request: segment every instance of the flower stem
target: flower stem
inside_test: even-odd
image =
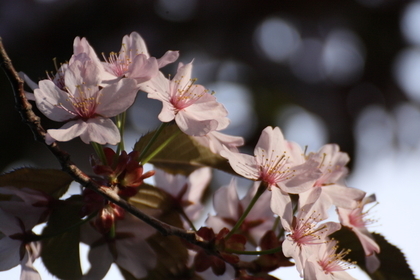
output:
[[[117,148],[116,155],[119,155],[124,149],[124,131],[126,119],[126,111],[116,116],[116,123],[120,133],[121,139],[121,140],[118,144]]]
[[[161,123],[161,124],[158,129],[157,129],[152,137],[146,146],[141,153],[138,160],[140,161],[138,162],[143,162],[142,160],[143,158],[151,147],[152,145],[156,140],[159,135],[167,125],[169,123]]]
[[[93,147],[97,155],[103,164],[107,165],[107,160],[103,149],[101,145],[95,142],[91,142],[91,144]]]
[[[280,217],[278,216],[277,216],[274,222],[272,229],[273,233],[274,231],[275,233],[278,226],[280,221]],[[277,236],[278,238],[280,237],[278,236]]]
[[[256,193],[243,213],[230,232],[226,235],[225,240],[229,239],[242,224],[253,207],[256,202],[259,198],[264,192],[267,188],[267,185],[263,180],[258,188]]]
[[[226,252],[235,254],[244,255],[261,255],[272,254],[278,252],[282,250],[282,246],[271,249],[260,251],[241,251],[229,249],[225,249]]]
[[[184,218],[192,229],[193,231],[197,231],[193,223],[192,222],[183,210],[184,209],[181,209],[178,211],[180,215]]]

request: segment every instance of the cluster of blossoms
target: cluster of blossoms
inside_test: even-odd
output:
[[[326,144],[319,151],[307,154],[295,143],[285,140],[279,127],[265,127],[252,155],[239,153],[238,147],[244,144],[244,139],[219,132],[229,125],[228,113],[214,95],[192,77],[192,62],[186,64],[180,63],[173,78],[167,78],[159,69],[178,60],[178,51],[168,51],[159,59],[150,56],[143,40],[137,32],[123,37],[122,49],[101,61],[86,39],[77,37],[74,41],[72,58],[58,69],[56,74],[36,84],[21,74],[35,93],[25,93],[46,117],[65,124],[60,129],[48,129],[45,138],[47,145],[80,137],[83,142],[94,145],[97,155],[90,158],[94,175],[89,177],[108,192],[124,199],[154,217],[185,230],[193,230],[200,239],[206,241],[211,249],[171,239],[174,247],[183,252],[179,258],[164,256],[171,245],[153,228],[91,189],[84,189],[80,195],[64,201],[37,190],[0,187],[0,194],[14,197],[0,202],[1,230],[4,236],[0,241],[0,270],[6,270],[19,264],[23,267],[21,279],[40,279],[32,264],[48,243],[48,238],[54,238],[54,232],[38,235],[31,232],[34,226],[47,222],[50,228],[50,218],[57,213],[63,203],[78,210],[79,220],[65,229],[71,230],[75,227],[79,229],[78,241],[90,246],[89,258],[90,268],[80,279],[103,279],[112,263],[116,263],[123,272],[137,279],[148,277],[162,279],[276,279],[268,273],[280,267],[295,265],[303,279],[353,279],[345,270],[355,265],[346,257],[348,250],[338,249],[337,241],[329,237],[343,226],[353,230],[363,246],[368,272],[374,272],[380,264],[376,255],[381,250],[365,226],[370,223],[362,209],[366,204],[375,201],[374,196],[366,196],[365,192],[346,186],[348,155],[340,151],[336,144]],[[190,171],[177,172],[183,167],[159,169],[152,158],[158,154],[165,157],[165,148],[172,138],[162,141],[156,151],[149,151],[161,132],[158,128],[147,144],[128,153],[124,150],[123,139],[125,113],[134,102],[137,94],[143,94],[162,102],[162,109],[158,117],[165,127],[176,126],[183,135],[187,135],[191,145],[204,149],[220,162],[228,163],[236,174],[250,180],[252,184],[244,198],[239,198],[235,179],[227,186],[220,187],[213,196],[215,215],[208,215],[204,226],[196,230],[194,222],[204,213],[203,196],[212,176],[211,169],[204,164],[194,165]],[[336,207],[340,222],[327,221],[332,206]],[[152,171],[144,173],[143,165],[148,162],[156,165]],[[143,180],[150,177],[154,179],[154,185],[145,184]],[[181,156],[184,151],[166,151]],[[103,145],[117,145],[116,151]],[[245,262],[250,264],[243,268],[239,266]]]

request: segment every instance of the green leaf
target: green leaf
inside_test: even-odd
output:
[[[340,230],[332,234],[331,237],[339,241],[339,250],[346,249],[351,249],[351,252],[346,256],[353,261],[356,261],[358,266],[368,274],[373,280],[407,280],[416,279],[406,260],[404,255],[399,248],[389,242],[381,235],[377,233],[371,233],[379,246],[381,251],[377,256],[381,262],[379,269],[373,273],[369,273],[366,268],[365,261],[365,255],[363,249],[359,240],[352,230],[346,227],[342,227]]]
[[[49,169],[21,168],[5,174],[0,175],[0,187],[11,186],[18,188],[28,188],[36,190],[41,191],[50,195],[55,198],[59,198],[65,193],[66,193],[70,185],[73,180],[68,174],[60,170]]]
[[[139,187],[137,194],[129,199],[129,203],[133,205],[142,210],[149,209],[159,209],[165,211],[170,211],[172,208],[172,200],[168,194],[162,190],[151,185],[144,183]]]
[[[80,262],[79,246],[80,238],[80,226],[73,226],[81,222],[80,214],[82,203],[82,197],[78,195],[75,195],[64,201],[61,201],[53,210],[47,224],[42,233],[42,235],[54,235],[50,238],[43,239],[41,256],[44,264],[50,273],[60,279],[80,279],[82,276],[82,272]]]
[[[165,127],[144,157],[146,157],[159,147],[166,140],[175,133],[177,133],[174,139],[153,158],[149,161],[157,167],[162,169],[171,174],[179,174],[188,175],[197,169],[206,166],[216,168],[229,173],[236,174],[230,166],[227,160],[219,155],[215,154],[208,148],[199,144],[194,138],[181,132],[179,133],[179,128],[175,125],[170,125]],[[142,137],[135,145],[134,149],[141,153],[148,143],[154,134],[154,130]]]

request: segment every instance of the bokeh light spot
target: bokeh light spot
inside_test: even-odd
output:
[[[296,50],[300,43],[300,37],[299,33],[295,27],[290,23],[280,18],[276,17],[271,17],[264,20],[257,28],[254,35],[255,42],[264,55],[269,59],[275,62],[283,62]]]
[[[223,104],[228,112],[228,117],[231,121],[230,125],[222,132],[225,133],[245,137],[245,138],[253,133],[257,122],[257,115],[252,107],[253,101],[250,90],[246,87],[240,84],[228,82],[216,82],[208,86],[209,89],[214,90],[217,101]]]
[[[317,116],[298,106],[293,105],[285,108],[278,112],[276,123],[282,130],[286,139],[297,143],[301,145],[301,147],[308,146],[309,151],[315,151],[325,144],[328,138],[327,128],[323,120]]]
[[[397,56],[395,65],[394,70],[394,74],[397,81],[399,85],[403,90],[409,98],[420,103],[420,49],[416,48],[411,48],[403,51]]]
[[[359,78],[363,72],[364,64],[364,52],[361,41],[359,39],[352,31],[339,29],[331,32],[328,36],[324,45],[322,59],[322,63],[325,73],[330,80],[338,84],[348,84]]]
[[[418,0],[407,5],[403,13],[401,20],[401,30],[404,36],[409,43],[420,45],[420,28],[419,30],[420,22],[420,3]]]

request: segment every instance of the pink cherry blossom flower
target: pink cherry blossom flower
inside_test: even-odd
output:
[[[340,253],[336,253],[337,247],[337,242],[333,240],[329,240],[328,242],[322,244],[316,245],[312,248],[312,253],[306,261],[305,265],[304,274],[304,280],[357,280],[344,271],[352,267],[348,260],[344,260],[344,258],[348,253],[348,251],[341,251]]]
[[[215,193],[213,199],[214,210],[217,212],[215,216],[210,215],[206,221],[206,225],[213,229],[216,233],[217,232],[224,228],[232,229],[235,224],[251,201],[258,189],[259,183],[255,182],[244,197],[240,200],[238,196],[236,180],[232,180],[229,185],[219,188]],[[246,248],[250,250],[255,250],[255,248],[264,234],[273,227],[274,220],[274,216],[269,206],[270,196],[270,192],[264,192],[257,201],[239,229],[236,233],[243,234],[248,237],[248,241],[253,244],[253,248]]]
[[[145,277],[149,270],[153,269],[156,265],[156,256],[152,248],[147,244],[146,239],[156,232],[154,229],[130,214],[126,214],[124,219],[116,221],[116,230],[115,237],[111,239],[106,235],[102,235],[88,223],[84,224],[81,228],[81,241],[86,244],[91,246],[88,257],[91,266],[88,272],[82,279],[103,279],[107,273],[112,263],[114,262],[132,274],[137,279]]]
[[[121,49],[119,53],[111,53],[104,64],[105,70],[113,75],[117,78],[123,76],[135,79],[139,83],[146,81],[158,74],[158,69],[163,67],[170,63],[172,63],[178,59],[179,55],[178,51],[167,51],[162,58],[158,59],[149,56],[145,42],[137,32],[132,32],[131,34],[123,37]]]
[[[290,143],[283,139],[283,135],[278,127],[267,127],[262,132],[258,142],[254,150],[254,156],[233,152],[227,149],[221,151],[221,155],[229,160],[229,162],[234,171],[246,178],[257,181],[263,181],[268,185],[268,189],[272,191],[271,207],[273,212],[281,217],[286,214],[287,215],[292,212],[289,193],[295,194],[303,192],[311,188],[320,175],[318,168],[319,163],[312,159],[308,159],[304,163],[296,162],[294,158],[290,156],[296,153],[290,149]]]
[[[314,245],[319,245],[328,241],[328,236],[342,227],[339,223],[331,222],[320,224],[321,221],[325,219],[316,209],[312,208],[312,204],[308,204],[298,212],[297,216],[284,216],[280,218],[284,229],[288,232],[282,246],[284,255],[287,257],[292,257],[295,261],[297,270],[302,274],[306,260],[312,253]]]
[[[20,264],[22,269],[20,280],[42,280],[36,269],[34,268],[33,263],[40,255],[40,250],[41,246],[40,242],[27,242],[27,241],[33,233],[31,231],[36,222],[30,220],[24,215],[17,217],[12,215],[1,209],[0,210],[0,217],[1,221],[0,226],[0,230],[5,236],[0,239],[0,271],[8,270]],[[22,207],[24,203],[19,202]],[[26,210],[30,210],[27,207]]]
[[[148,97],[162,101],[163,107],[158,117],[161,122],[169,122],[174,120],[182,131],[188,135],[197,136],[202,136],[207,134],[212,131],[221,130],[227,127],[229,123],[227,116],[227,112],[223,105],[216,101],[216,98],[211,94],[201,85],[195,84],[195,80],[191,78],[192,66],[192,62],[185,65],[180,63],[177,73],[172,80],[167,79],[161,72],[150,80],[139,85],[140,89],[148,93]]]
[[[322,174],[308,191],[299,194],[300,202],[305,203],[309,196],[318,195],[318,200],[315,202],[320,204],[320,210],[323,211],[325,216],[327,216],[327,212],[331,205],[335,205],[339,207],[350,209],[354,209],[363,198],[365,196],[365,192],[355,188],[346,187],[344,180],[348,172],[346,165],[349,160],[347,153],[339,152],[339,146],[335,144],[326,144],[316,153],[312,153],[308,156],[309,158],[319,162],[319,169],[322,173]]]
[[[0,240],[0,271],[7,270],[12,268],[20,264],[22,269],[20,279],[25,280],[39,280],[41,279],[33,264],[34,260],[40,257],[41,243],[33,239],[35,235],[32,231],[33,227],[46,221],[48,213],[49,198],[40,192],[27,188],[20,189],[13,187],[0,187],[0,194],[8,195],[12,195],[12,199],[0,201],[0,232],[4,235]]]
[[[171,195],[174,200],[174,203],[177,203],[180,208],[181,206],[184,212],[191,221],[196,220],[199,216],[204,207],[201,202],[202,195],[205,189],[208,185],[211,179],[211,168],[200,168],[191,173],[188,177],[179,174],[177,175],[173,175],[165,172],[159,169],[155,169],[155,175],[154,177],[156,186]],[[188,227],[187,223],[185,226]]]
[[[222,156],[228,159],[230,164],[235,171],[246,178],[253,180],[266,182],[270,189],[275,185],[287,193],[300,193],[310,188],[319,177],[320,173],[317,167],[318,163],[311,159],[302,164],[296,164],[290,156],[291,152],[287,141],[285,141],[279,128],[266,127],[262,132],[258,142],[254,150],[254,156],[232,152],[227,149],[221,152]]]
[[[59,129],[49,129],[46,141],[48,145],[55,141],[68,141],[76,137],[80,136],[83,142],[87,143],[92,142],[115,145],[120,141],[120,135],[116,126],[109,118],[117,115],[128,109],[133,103],[137,93],[136,84],[132,79],[123,79],[115,83],[103,88],[99,87],[101,81],[100,76],[100,68],[97,64],[90,60],[74,60],[69,66],[64,74],[65,82],[65,90],[61,89],[50,80],[43,80],[39,82],[39,88],[35,90],[35,97],[37,106],[41,112],[49,118],[55,121],[68,121],[64,126]]]
[[[374,222],[374,220],[368,219],[365,217],[368,215],[368,211],[364,212],[363,211],[364,206],[369,203],[377,201],[375,195],[371,195],[364,198],[357,208],[353,209],[346,209],[337,207],[337,212],[339,216],[340,221],[342,225],[348,227],[356,234],[360,241],[365,253],[366,257],[366,264],[368,271],[372,273],[378,269],[380,263],[375,254],[380,252],[380,247],[375,241],[371,233],[367,229],[368,225]]]

